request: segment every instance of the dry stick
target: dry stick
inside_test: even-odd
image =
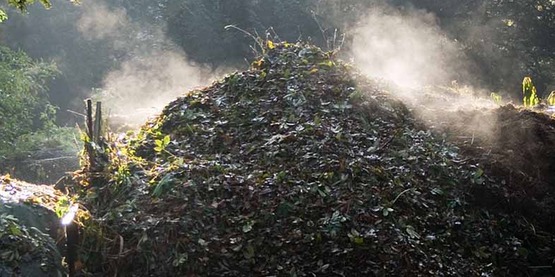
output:
[[[319,28],[322,35],[322,38],[325,40],[327,48],[329,48],[326,50],[330,50],[330,44],[329,39],[326,34],[326,31],[320,23],[317,17],[315,12],[311,10],[311,14],[313,19]]]
[[[260,48],[263,53],[264,51],[264,46],[260,38],[255,37],[254,35],[245,30],[238,27],[234,25],[228,25],[224,27],[225,30],[234,29],[239,31],[243,33],[253,39],[255,42]]]

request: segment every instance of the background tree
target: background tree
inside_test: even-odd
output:
[[[0,150],[13,149],[17,143],[17,139],[23,135],[37,131],[47,129],[53,127],[53,120],[56,108],[49,103],[45,85],[49,79],[53,78],[58,72],[54,64],[45,62],[32,60],[23,51],[13,51],[6,47],[0,45],[0,97],[3,101],[0,101]]]
[[[538,86],[538,91],[548,91],[555,82],[555,75],[550,68],[554,61],[555,53],[555,2],[548,0],[531,0],[509,1],[490,0],[486,1],[468,0],[464,1],[450,0],[443,1],[433,0],[423,0],[419,1],[401,1],[432,12],[438,16],[442,29],[463,46],[465,52],[475,66],[473,70],[477,79],[480,79],[482,85],[494,90],[512,91],[517,97],[522,77],[530,74]]]

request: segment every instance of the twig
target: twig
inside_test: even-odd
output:
[[[396,197],[392,202],[391,205],[393,205],[400,197],[401,196],[407,192],[413,189],[414,188],[410,188],[408,189],[407,189],[403,191],[399,194]]]
[[[326,31],[322,26],[316,16],[316,13],[312,10],[311,9],[311,14],[318,27],[321,32],[323,38],[326,43],[327,48],[329,48],[326,50],[330,50],[330,43],[328,38],[326,34]]]
[[[76,115],[81,116],[84,118],[86,117],[86,115],[75,111],[69,110],[65,110],[68,112]]]
[[[260,48],[263,53],[264,51],[264,47],[262,43],[260,38],[255,37],[254,35],[247,31],[234,25],[228,25],[224,27],[225,30],[232,29],[238,30],[239,31],[252,38]]]

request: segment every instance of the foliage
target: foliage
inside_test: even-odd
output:
[[[0,9],[0,23],[8,19],[7,15],[4,11]]]
[[[537,94],[536,88],[533,83],[530,77],[525,77],[523,80],[522,85],[523,101],[523,105],[526,107],[532,107],[538,105],[540,102],[539,98]]]
[[[11,215],[0,212],[0,266],[8,266],[13,268],[17,268],[22,263],[25,255],[29,260],[32,256],[39,255],[39,259],[43,259],[45,266],[50,263],[48,259],[48,251],[44,251],[50,247],[45,239],[47,236],[35,228],[29,228],[21,224],[18,219]]]
[[[13,145],[13,147],[5,149],[0,149],[0,156],[3,156],[6,160],[21,159],[27,157],[33,153],[35,153],[45,149],[58,150],[63,153],[70,155],[74,154],[77,155],[81,148],[77,140],[78,136],[78,132],[75,128],[63,127],[52,127],[50,128],[25,134],[17,138],[17,143]]]
[[[161,139],[156,139],[155,141],[155,145],[154,150],[159,153],[165,150],[166,148],[170,143],[170,137],[168,134]]]
[[[54,64],[33,60],[21,51],[12,51],[6,47],[0,46],[0,95],[3,99],[0,103],[0,149],[3,151],[16,147],[21,136],[26,135],[38,130],[45,130],[53,127],[56,109],[49,104],[46,92],[45,83],[58,72]]]
[[[24,12],[27,11],[28,6],[32,5],[35,1],[36,0],[7,0],[8,5],[15,8],[20,11]],[[42,5],[47,9],[50,9],[52,6],[51,0],[39,0]],[[3,11],[0,7],[0,23],[8,19],[8,17],[4,10]],[[79,3],[79,0],[69,0],[70,2],[75,3]]]
[[[0,107],[0,171],[12,173],[19,178],[37,182],[54,182],[61,176],[56,176],[77,165],[77,154],[79,150],[76,139],[77,134],[76,128],[58,127],[55,122],[58,108],[50,104],[46,86],[48,81],[52,80],[58,73],[56,66],[52,63],[32,59],[21,51],[13,51],[0,45]],[[65,160],[55,165],[48,158],[60,157]]]
[[[55,204],[54,209],[55,214],[56,212],[57,217],[61,219],[69,210],[72,203],[68,197],[66,196],[61,196],[63,197],[59,197]]]

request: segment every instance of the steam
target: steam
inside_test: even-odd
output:
[[[385,6],[372,9],[358,25],[354,32],[353,53],[356,65],[366,74],[373,77],[385,78],[401,86],[412,87],[435,83],[447,83],[457,79],[464,73],[464,61],[459,58],[461,54],[456,43],[442,34],[435,15],[421,10],[409,10],[403,11]]]
[[[101,88],[94,90],[93,97],[103,101],[103,105],[108,109],[113,121],[121,121],[126,124],[137,125],[160,112],[164,106],[174,99],[182,95],[189,90],[206,83],[211,79],[210,71],[206,68],[192,63],[188,60],[186,54],[166,38],[162,26],[142,25],[129,19],[124,9],[111,9],[104,3],[96,1],[93,3],[83,4],[83,13],[78,22],[78,29],[86,39],[103,41],[111,48],[117,68],[108,73],[104,77]]]
[[[84,13],[79,20],[77,25],[78,29],[86,39],[105,39],[114,38],[128,27],[130,23],[128,21],[126,12],[123,8],[111,10],[104,3],[100,2],[101,3],[89,3],[83,4]]]
[[[471,138],[478,136],[485,139],[491,136],[496,118],[492,116],[461,119],[462,112],[493,108],[497,106],[488,98],[491,93],[474,85],[478,83],[471,73],[472,64],[465,57],[460,45],[442,32],[435,15],[426,11],[408,8],[398,9],[386,6],[371,9],[355,28],[352,50],[355,65],[366,75],[371,77],[385,79],[395,84],[394,94],[404,100],[405,104],[430,127],[445,130],[457,125],[459,131]]]
[[[100,98],[105,101],[113,114],[130,124],[141,124],[148,118],[160,112],[163,107],[176,98],[184,94],[189,90],[206,82],[205,73],[198,67],[189,63],[183,54],[176,51],[165,51],[156,50],[123,62],[119,69],[113,71],[106,75],[103,82]]]

